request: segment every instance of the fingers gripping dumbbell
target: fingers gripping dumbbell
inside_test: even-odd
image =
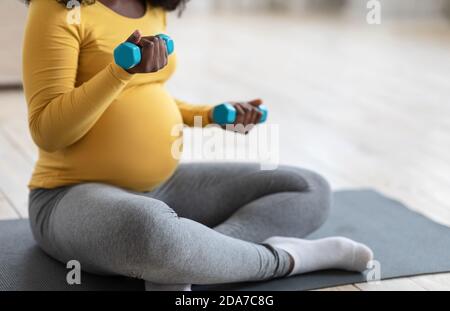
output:
[[[124,42],[117,47],[114,51],[114,55],[115,63],[121,67],[127,70],[132,68],[138,65],[141,61],[141,50],[139,46],[130,42]],[[167,35],[163,34],[156,35],[165,41],[168,55],[171,55],[174,51],[174,43],[172,39]]]
[[[232,104],[228,103],[224,103],[215,107],[213,111],[213,119],[214,123],[222,125],[231,124],[235,123],[237,116],[237,111]],[[260,123],[264,123],[267,119],[268,114],[268,110],[266,106],[261,104],[258,108],[262,114],[262,116],[260,120]]]

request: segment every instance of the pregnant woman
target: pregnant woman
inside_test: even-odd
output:
[[[258,164],[214,163],[179,165],[171,152],[173,143],[180,137],[172,137],[172,127],[184,123],[192,126],[195,116],[202,117],[203,125],[211,123],[212,106],[192,105],[174,98],[166,91],[164,84],[174,72],[176,64],[175,54],[168,56],[164,40],[152,36],[166,31],[166,12],[179,9],[186,3],[182,0],[111,0],[83,1],[77,19],[68,8],[74,1],[54,0],[31,0],[24,44],[24,87],[28,105],[30,132],[39,149],[39,157],[30,183],[29,212],[32,231],[40,247],[51,256],[62,262],[78,259],[83,270],[99,274],[128,276],[145,280],[148,288],[156,290],[189,290],[191,284],[212,284],[245,281],[259,281],[289,276],[329,268],[363,271],[372,257],[372,251],[362,244],[340,237],[311,241],[301,239],[319,227],[327,217],[330,204],[330,190],[326,181],[316,173],[295,167],[282,166],[272,171],[260,171]],[[113,50],[126,39],[141,47],[142,59],[139,66],[126,70],[114,63]],[[260,101],[233,103],[238,112],[237,124],[257,124],[261,114],[257,108]]]

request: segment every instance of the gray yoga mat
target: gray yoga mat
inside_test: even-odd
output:
[[[376,260],[380,262],[381,275],[383,279],[450,271],[450,228],[438,224],[410,210],[398,202],[385,197],[375,191],[363,190],[361,191],[344,191],[335,193],[334,204],[330,217],[323,227],[309,237],[314,238],[337,235],[348,237],[367,244],[374,250]],[[112,277],[98,276],[82,273],[82,284],[69,286],[65,281],[67,270],[64,265],[48,257],[35,245],[29,229],[27,220],[15,220],[11,221],[0,221],[0,290],[143,290],[144,286],[142,281],[121,277]],[[322,271],[316,273],[265,282],[232,284],[208,286],[194,286],[192,290],[286,290],[291,291],[315,289],[366,281],[365,275],[340,271]]]

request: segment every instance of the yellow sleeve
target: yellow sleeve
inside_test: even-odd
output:
[[[107,108],[120,93],[133,76],[113,63],[109,65],[81,86],[75,87],[78,67],[78,58],[83,35],[83,24],[68,24],[66,20],[68,10],[57,1],[33,0],[30,5],[25,33],[23,53],[23,76],[24,90],[28,105],[29,128],[34,141],[42,149],[49,152],[53,152],[67,147],[81,139],[93,126]]]
[[[203,127],[207,125],[212,123],[212,120],[210,120],[210,113],[214,106],[208,105],[193,105],[177,99],[175,100],[182,115],[184,123],[189,126],[194,126],[195,117],[201,117]]]

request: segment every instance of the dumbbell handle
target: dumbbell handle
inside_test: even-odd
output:
[[[222,103],[214,108],[213,111],[213,119],[214,123],[221,125],[231,124],[235,123],[237,116],[237,112],[233,105],[229,103]],[[259,123],[264,123],[267,119],[268,114],[268,110],[266,106],[261,104],[258,108],[262,113],[263,114],[261,118]]]
[[[142,58],[141,51],[140,47],[130,42],[124,42],[117,47],[114,51],[114,59],[116,64],[123,68],[127,70],[132,68],[136,66],[140,63]],[[156,35],[165,41],[168,55],[171,55],[174,51],[174,43],[172,39],[167,35],[163,34]]]

